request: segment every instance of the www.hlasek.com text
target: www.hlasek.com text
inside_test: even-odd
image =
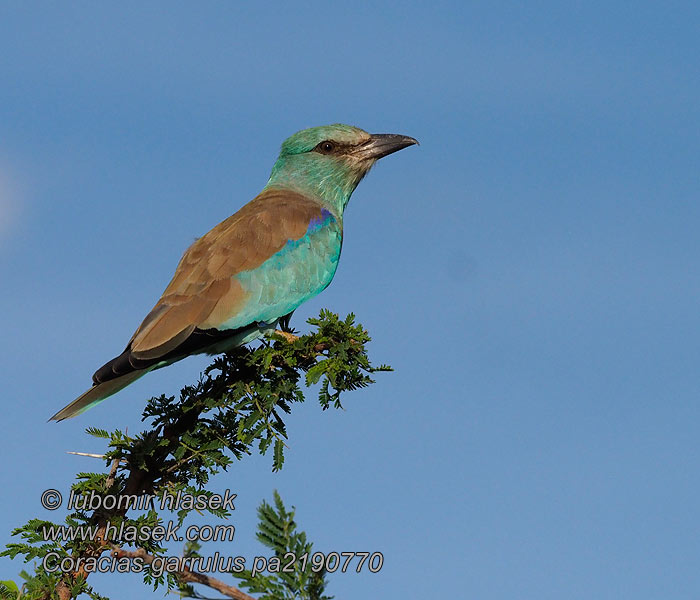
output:
[[[123,520],[118,526],[111,523],[107,524],[104,532],[100,532],[100,525],[86,526],[42,525],[42,540],[51,542],[94,541],[98,538],[108,539],[116,543],[174,542],[191,541],[212,542],[223,541],[233,541],[235,534],[235,525],[190,525],[184,531],[184,536],[180,533],[181,526],[174,521],[169,521],[162,525],[129,524]]]

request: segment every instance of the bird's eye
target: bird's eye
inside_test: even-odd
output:
[[[332,153],[335,149],[335,145],[330,141],[324,141],[319,144],[318,143],[317,149],[321,152],[327,154]]]

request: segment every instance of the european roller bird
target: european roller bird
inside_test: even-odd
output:
[[[280,321],[286,322],[296,308],[325,289],[334,277],[340,256],[343,238],[343,214],[353,191],[377,160],[418,142],[413,137],[391,134],[372,134],[353,126],[336,124],[301,130],[284,141],[266,186],[254,199],[193,243],[184,253],[167,288],[130,339],[124,351],[97,370],[93,376],[93,387],[50,418],[57,421],[76,416],[127,386],[150,371],[167,366],[192,354],[217,354],[257,339],[274,330]]]

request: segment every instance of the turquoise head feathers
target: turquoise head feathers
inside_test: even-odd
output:
[[[416,143],[415,139],[405,136],[389,134],[371,134],[357,127],[341,124],[335,124],[301,130],[284,141],[266,187],[289,188],[318,199],[338,217],[342,219],[343,212],[355,188],[377,160],[386,155]]]

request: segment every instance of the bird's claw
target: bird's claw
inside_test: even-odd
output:
[[[278,335],[284,338],[287,342],[291,344],[295,342],[299,339],[299,336],[297,336],[289,332],[278,329],[276,329],[275,332]]]

